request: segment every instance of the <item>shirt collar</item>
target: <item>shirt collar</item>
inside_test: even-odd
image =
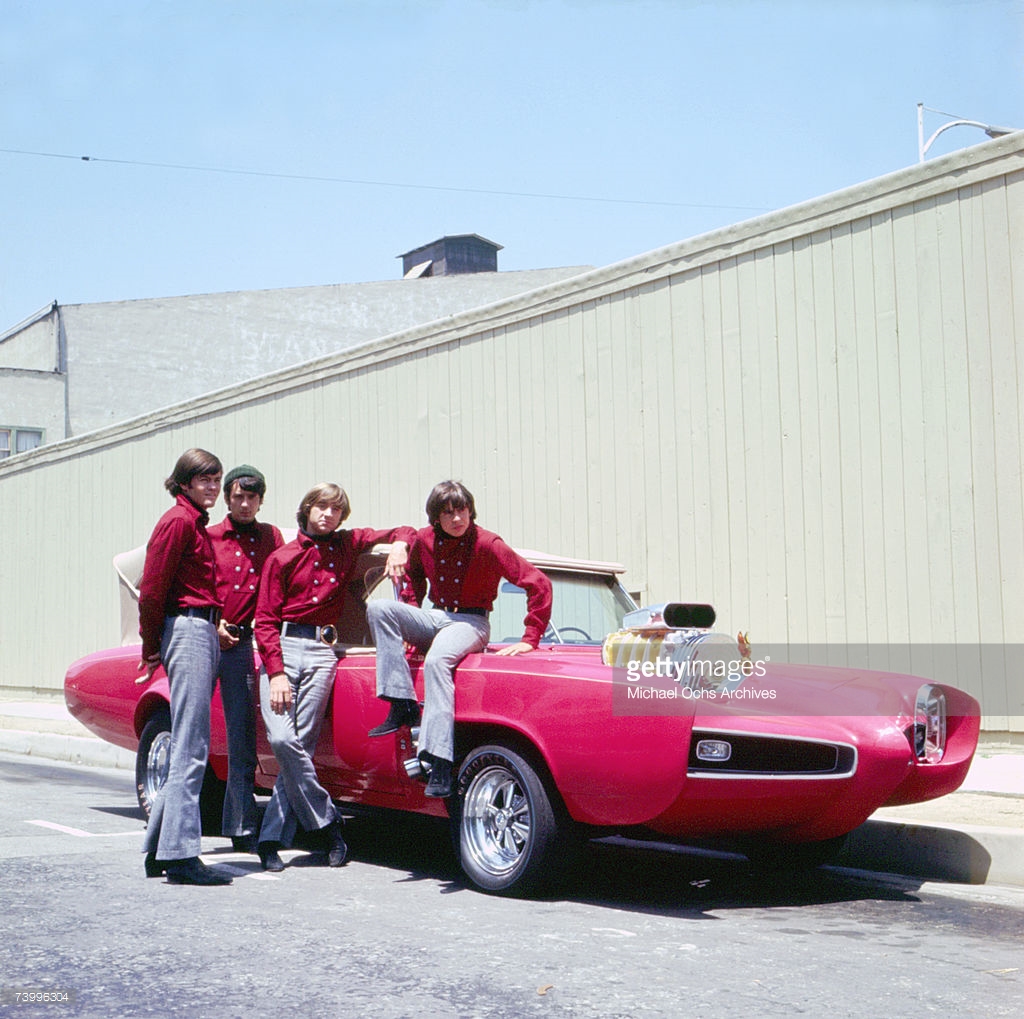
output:
[[[207,511],[199,507],[190,499],[186,495],[179,493],[176,497],[176,504],[190,512],[205,526],[209,521],[209,515]]]

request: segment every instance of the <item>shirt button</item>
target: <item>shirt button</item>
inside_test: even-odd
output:
[[[241,551],[236,549],[235,554],[236,557],[241,555]]]
[[[312,597],[312,602],[316,603],[318,602],[318,598],[315,596]]]

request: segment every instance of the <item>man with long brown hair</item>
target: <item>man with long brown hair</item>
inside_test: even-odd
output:
[[[146,876],[155,878],[166,872],[169,883],[209,885],[231,884],[231,880],[201,862],[201,825],[199,799],[209,751],[210,703],[220,655],[217,628],[220,616],[214,554],[207,530],[208,512],[218,498],[222,473],[221,460],[205,450],[192,448],[180,456],[165,486],[176,502],[159,520],[148,543],[139,597],[140,633],[142,638],[141,683],[149,681],[161,663],[166,671],[170,691],[171,737],[167,779],[157,795],[144,842]]]

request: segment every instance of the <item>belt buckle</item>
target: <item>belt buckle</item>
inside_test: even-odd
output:
[[[329,646],[333,646],[338,641],[338,632],[336,627],[331,623],[319,628],[320,638],[323,643]]]

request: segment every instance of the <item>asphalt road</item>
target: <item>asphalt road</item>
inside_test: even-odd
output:
[[[829,867],[799,879],[765,881],[738,861],[602,845],[592,848],[572,883],[558,897],[531,901],[490,897],[465,888],[448,849],[444,825],[409,819],[356,819],[347,826],[352,862],[332,871],[305,853],[285,852],[289,866],[282,875],[263,874],[255,857],[233,855],[226,840],[209,839],[205,859],[231,869],[236,882],[223,888],[178,887],[142,877],[142,824],[129,774],[0,754],[0,1016],[149,1016],[556,1017],[877,1016],[906,1014],[1018,1015],[1024,989],[1024,890],[946,886]],[[17,992],[66,992],[71,1000],[24,1003]]]

